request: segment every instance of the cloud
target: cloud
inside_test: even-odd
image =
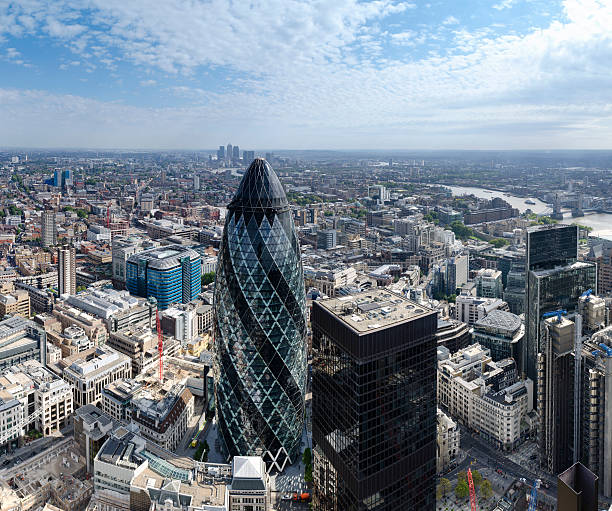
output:
[[[514,6],[517,2],[517,0],[503,0],[497,4],[494,4],[492,7],[497,10],[501,10],[508,9]]]
[[[452,26],[453,17],[440,35],[430,27],[400,25],[389,34],[382,21],[414,7],[410,4],[388,0],[316,2],[301,0],[263,0],[237,10],[224,0],[170,0],[153,4],[139,0],[54,1],[51,6],[31,0],[3,13],[0,6],[0,31],[13,42],[28,34],[39,35],[53,25],[59,34],[53,37],[74,52],[82,66],[115,66],[130,63],[143,74],[135,83],[152,87],[164,83],[167,106],[145,108],[35,91],[0,90],[0,118],[15,112],[16,129],[0,133],[4,140],[25,145],[28,137],[65,145],[191,147],[214,146],[218,138],[236,140],[241,136],[266,147],[462,147],[588,147],[606,147],[612,138],[610,87],[612,78],[604,64],[612,59],[612,6],[604,0],[564,0],[562,17],[520,33],[498,27],[469,28]],[[213,71],[222,85],[208,83],[203,71]],[[439,47],[428,46],[436,36]],[[37,127],[28,131],[29,122]]]
[[[444,25],[454,25],[459,24],[459,20],[454,16],[451,15],[444,19],[442,23]]]

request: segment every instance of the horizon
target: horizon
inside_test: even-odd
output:
[[[124,4],[114,1],[89,3],[34,0],[0,6],[0,118],[9,120],[0,126],[0,141],[9,147],[184,150],[231,139],[243,147],[292,147],[296,150],[406,150],[612,150],[612,107],[609,102],[610,74],[605,66],[612,56],[612,5],[602,0],[501,0],[484,4],[481,0],[469,0],[463,3],[392,0],[348,0],[314,3],[304,0],[289,3],[269,0],[246,6],[227,0],[201,1],[173,0],[154,6],[140,0]]]

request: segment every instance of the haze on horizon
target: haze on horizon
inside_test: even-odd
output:
[[[612,3],[602,0],[507,0],[451,2],[386,0],[263,0],[258,2],[170,0],[153,5],[143,0],[33,0],[0,4],[0,146],[51,148],[55,147],[185,149],[209,148],[232,141],[244,148],[341,149],[611,149],[612,129],[611,75],[608,64],[612,59]]]

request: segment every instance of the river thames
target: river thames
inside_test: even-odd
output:
[[[443,185],[452,190],[453,195],[457,196],[473,194],[477,197],[482,198],[490,199],[494,197],[500,197],[517,209],[522,213],[529,209],[533,212],[539,214],[548,213],[552,212],[551,207],[547,204],[534,197],[519,197],[503,192],[474,187],[467,187]],[[592,227],[591,235],[608,239],[612,239],[612,214],[586,213],[584,217],[572,218],[570,211],[565,211],[563,223],[570,224],[575,222],[587,226]],[[526,204],[525,200],[530,200],[536,203],[535,205]]]

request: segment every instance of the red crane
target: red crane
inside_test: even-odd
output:
[[[159,365],[159,376],[160,382],[163,381],[163,333],[162,333],[160,317],[159,313],[159,309],[157,309],[156,314],[156,326],[158,338],[158,343]]]
[[[471,470],[472,469],[468,468],[467,475],[468,479],[469,491],[470,497],[471,511],[477,511],[477,505],[476,501],[475,490],[472,475]]]
[[[111,218],[110,209],[110,203],[107,207],[106,223],[106,227],[109,228],[110,228],[110,222]]]

